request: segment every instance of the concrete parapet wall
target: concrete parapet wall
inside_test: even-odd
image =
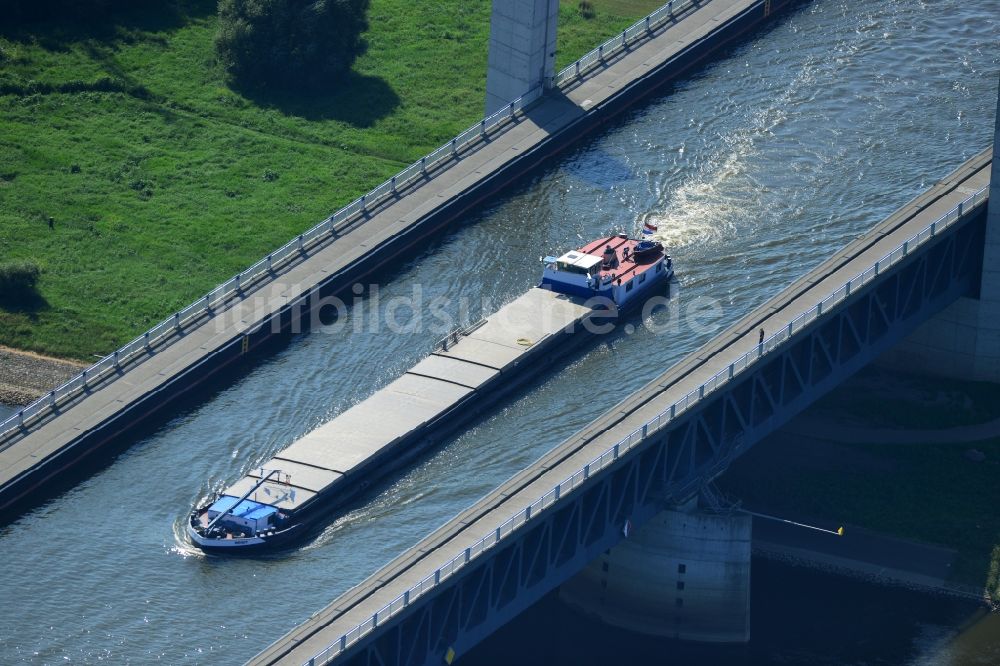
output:
[[[749,639],[750,568],[752,519],[747,515],[722,515],[693,511],[664,511],[617,546],[604,554],[560,588],[560,599],[612,625],[641,633],[702,642],[746,643]]]
[[[990,191],[990,202],[988,208],[978,315],[978,331],[975,352],[976,357],[973,378],[987,381],[1000,382],[1000,166],[995,158],[992,164]],[[998,101],[994,140],[994,156],[1000,151],[1000,89],[998,89]]]
[[[559,0],[494,0],[492,5],[491,28],[488,57],[485,115],[489,116],[537,86],[549,86],[554,73]]]

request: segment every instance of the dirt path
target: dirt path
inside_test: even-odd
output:
[[[0,346],[0,402],[17,406],[26,405],[63,383],[86,367],[84,363],[48,357],[33,353],[20,351]]]

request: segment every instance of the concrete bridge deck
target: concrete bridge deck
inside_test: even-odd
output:
[[[103,379],[94,381],[80,394],[24,427],[0,435],[0,518],[9,519],[47,493],[52,481],[69,478],[81,463],[223,367],[239,359],[278,330],[287,328],[296,308],[310,307],[310,290],[336,292],[377,270],[386,270],[396,257],[553,153],[580,138],[585,132],[707,57],[746,30],[794,0],[710,0],[684,10],[673,21],[653,31],[649,38],[609,58],[604,64],[539,101],[415,185],[409,186],[393,199],[352,219],[294,260],[272,271],[268,280],[244,286],[231,299],[146,352]]]
[[[756,347],[761,327],[769,335],[785,328],[798,314],[815,308],[817,303],[989,184],[992,151],[988,150],[972,159],[928,191],[914,199],[872,229],[682,361],[486,496],[273,644],[248,663],[257,664],[303,664],[339,640],[403,594],[494,530],[512,515],[522,511],[608,449]]]

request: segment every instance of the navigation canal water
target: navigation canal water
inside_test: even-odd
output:
[[[996,0],[885,0],[870,2],[815,0],[788,16],[575,149],[397,270],[373,297],[341,318],[342,327],[302,336],[231,385],[137,442],[105,469],[0,531],[0,578],[7,610],[0,628],[3,662],[94,662],[239,663],[567,436],[800,275],[991,142],[998,67]],[[657,223],[674,256],[681,282],[674,308],[656,313],[631,334],[620,328],[534,384],[410,470],[378,487],[308,545],[289,553],[253,560],[206,559],[183,542],[182,523],[189,508],[306,432],[387,383],[429,352],[440,332],[431,326],[436,306],[457,314],[463,297],[490,311],[536,283],[540,257],[612,231],[635,231],[646,220]],[[925,614],[919,604],[899,603],[884,629],[894,636],[884,660],[915,663],[934,658],[922,640],[929,621],[939,636],[949,635],[962,613]],[[846,613],[827,625],[828,642],[804,647],[779,630],[760,634],[754,645],[801,663],[838,661],[843,637],[859,619]],[[873,587],[858,589],[855,604],[897,596]],[[769,593],[779,598],[795,590],[778,575]],[[385,323],[393,312],[400,323],[424,321],[403,332]],[[392,300],[417,295],[415,311]],[[661,647],[647,661],[661,662]]]

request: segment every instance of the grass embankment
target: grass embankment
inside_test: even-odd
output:
[[[439,0],[417,3],[394,0],[372,0],[366,53],[357,61],[349,79],[320,97],[249,95],[228,88],[214,59],[215,1],[191,0],[120,14],[99,27],[64,23],[0,27],[0,260],[32,260],[43,268],[37,296],[29,305],[0,302],[0,344],[83,360],[112,350],[474,123],[483,113],[490,0]],[[566,64],[660,4],[649,0],[593,0],[596,18],[582,19],[573,1],[561,7],[559,65]]]
[[[974,382],[941,381],[868,368],[814,405],[806,415],[816,432],[810,439],[782,432],[772,436],[738,460],[719,482],[724,491],[752,506],[773,514],[813,518],[834,525],[847,524],[955,549],[958,553],[953,572],[955,582],[986,587],[1000,601],[1000,502],[1000,437],[972,443],[896,444],[827,441],[822,421],[846,419],[876,429],[941,430],[941,440],[947,442],[947,428],[989,421],[999,416],[996,386]],[[986,457],[977,461],[965,455],[974,449]]]

